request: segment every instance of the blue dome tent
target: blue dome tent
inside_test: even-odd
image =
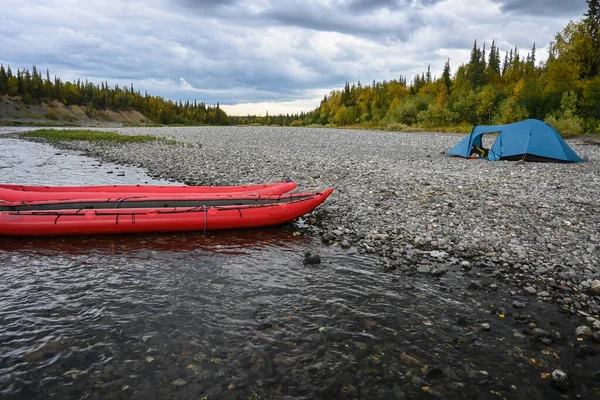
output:
[[[487,133],[498,133],[496,140],[487,153],[487,160],[514,160],[537,161],[570,162],[583,162],[583,159],[572,150],[556,130],[546,123],[535,119],[530,119],[506,125],[482,126],[475,126],[470,134],[449,150],[446,154],[462,157],[469,157],[477,147],[482,148],[482,136]]]

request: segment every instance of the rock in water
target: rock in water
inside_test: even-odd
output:
[[[580,326],[576,328],[575,333],[577,337],[589,338],[592,337],[593,333],[593,332],[589,327],[585,326]]]
[[[321,263],[321,261],[320,256],[309,251],[305,253],[305,256],[303,262],[304,265],[316,265]]]
[[[553,371],[551,375],[552,379],[552,385],[560,389],[569,389],[571,385],[571,382],[569,377],[567,373],[559,369],[557,369]]]

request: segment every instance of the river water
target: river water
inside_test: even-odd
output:
[[[489,398],[532,399],[586,398],[597,395],[598,386],[588,373],[598,367],[584,348],[571,345],[573,322],[550,306],[530,298],[525,313],[510,307],[514,299],[500,283],[496,290],[467,290],[468,282],[478,276],[465,276],[456,268],[439,278],[383,273],[375,260],[351,250],[323,246],[291,224],[275,228],[212,233],[156,234],[40,238],[0,238],[0,399],[72,398],[110,399],[310,399],[314,398],[399,399],[485,399]],[[0,181],[29,184],[56,184],[159,183],[135,168],[112,165],[38,143],[0,138]],[[559,368],[570,374],[571,388],[554,388],[545,374]],[[526,333],[532,321],[554,338],[549,346]],[[319,252],[324,263],[316,266],[303,266],[302,259],[306,250]]]

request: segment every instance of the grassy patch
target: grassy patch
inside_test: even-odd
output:
[[[165,139],[149,135],[121,135],[114,132],[106,131],[80,130],[39,129],[38,130],[22,133],[21,136],[31,138],[40,138],[53,141],[81,141],[119,143],[134,143],[163,142],[169,144],[173,144],[177,141],[170,139]]]

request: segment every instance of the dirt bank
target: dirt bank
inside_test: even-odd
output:
[[[128,111],[96,110],[76,105],[65,105],[58,101],[43,102],[39,104],[26,104],[18,97],[0,96],[0,124],[9,124],[13,123],[18,124],[70,124],[84,126],[97,126],[139,124],[150,124],[151,122],[148,118],[138,111]]]

